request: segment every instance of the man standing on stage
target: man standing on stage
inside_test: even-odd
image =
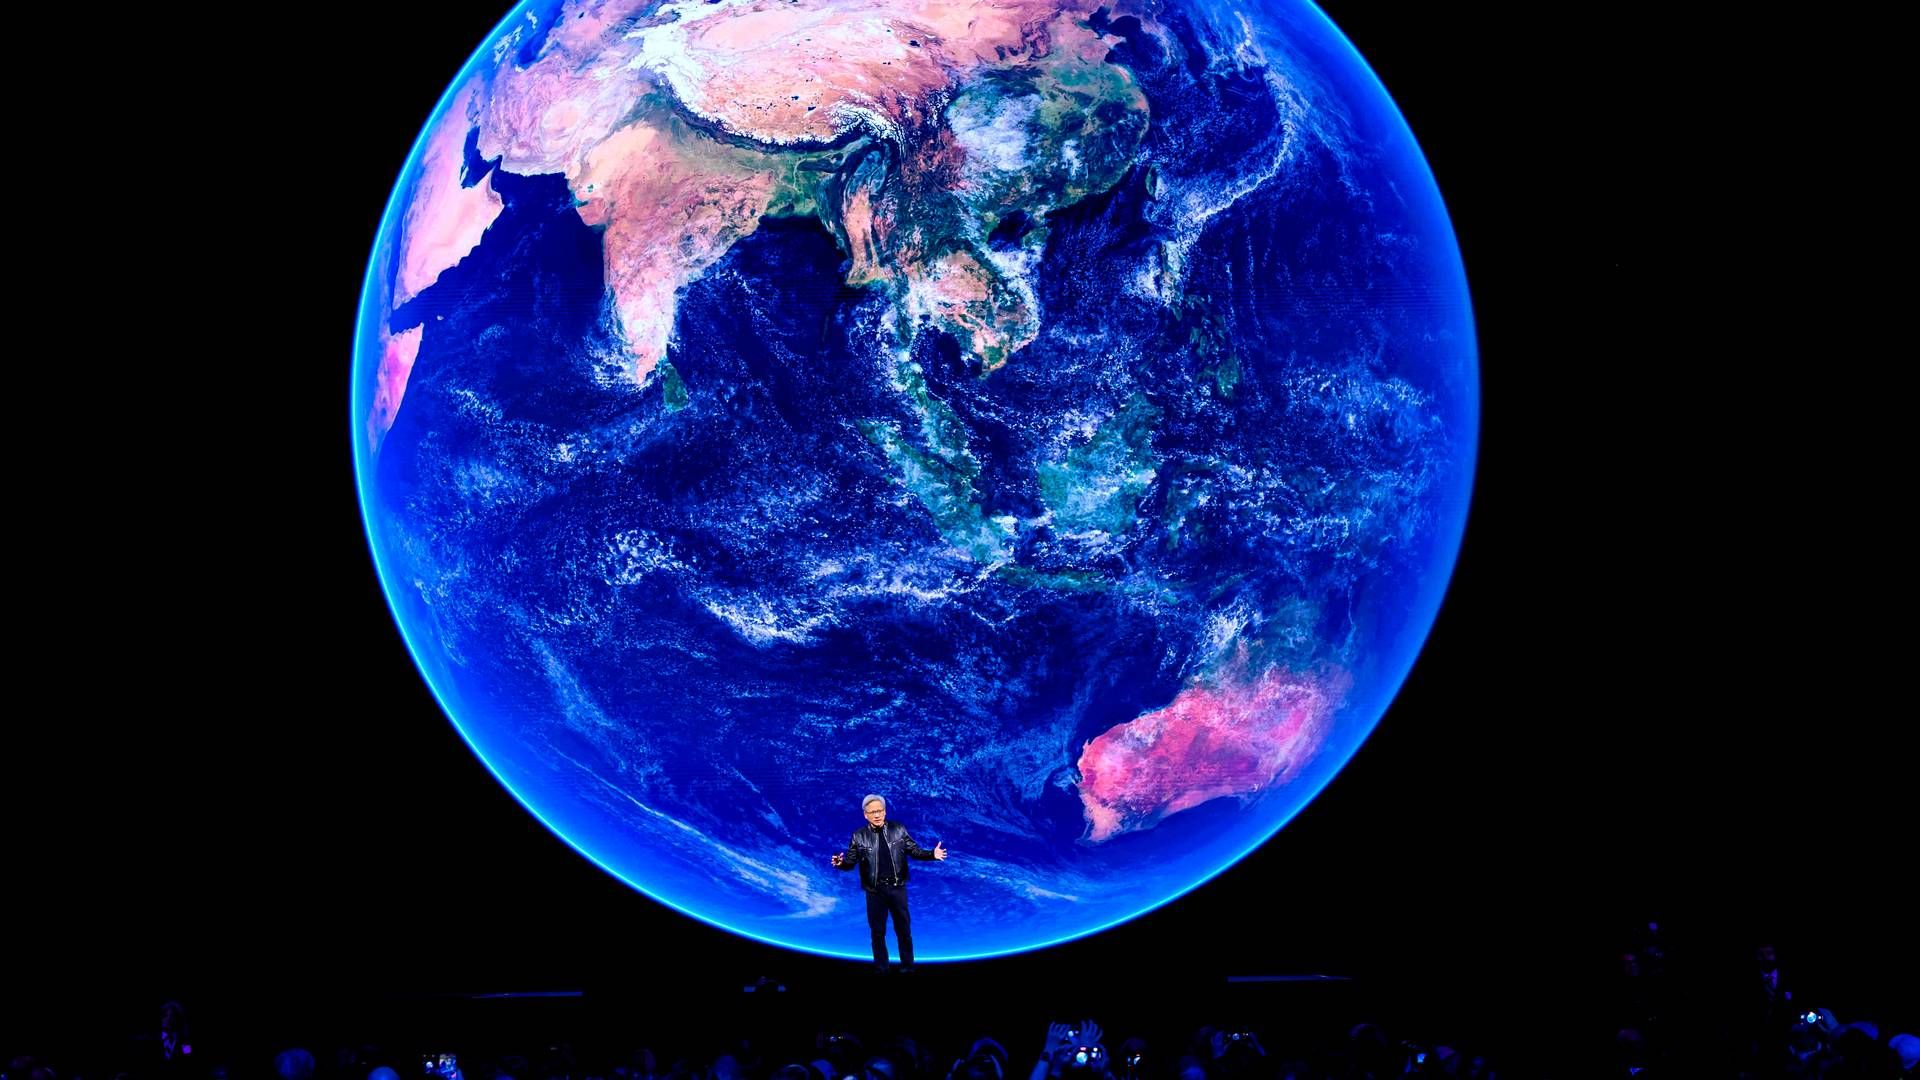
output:
[[[867,912],[876,972],[884,973],[889,969],[885,933],[887,915],[891,911],[900,954],[900,973],[909,973],[914,969],[906,888],[909,859],[944,860],[948,857],[941,840],[930,851],[918,845],[902,824],[886,822],[886,801],[878,794],[869,794],[860,804],[868,825],[854,832],[846,851],[832,855],[831,864],[840,870],[860,869],[862,887],[867,895]]]

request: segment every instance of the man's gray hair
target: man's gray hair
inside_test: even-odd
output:
[[[862,799],[861,804],[861,811],[864,815],[869,804],[878,801],[885,807],[887,801],[881,796],[877,794],[869,794]]]

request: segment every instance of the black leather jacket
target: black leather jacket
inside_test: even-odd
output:
[[[839,869],[846,871],[859,868],[862,888],[868,892],[876,891],[875,883],[878,871],[879,832],[870,825],[857,829],[853,834]],[[889,821],[882,827],[891,862],[899,882],[904,885],[908,876],[908,859],[934,860],[935,856],[931,849],[923,848],[914,841],[905,827],[897,822]]]

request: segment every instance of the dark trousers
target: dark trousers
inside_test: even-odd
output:
[[[887,916],[891,911],[903,969],[913,965],[913,957],[906,889],[904,883],[892,886],[878,885],[875,891],[866,894],[868,919],[874,960],[878,968],[885,969],[889,963],[885,937]]]

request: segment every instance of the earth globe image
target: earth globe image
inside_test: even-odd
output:
[[[374,566],[412,659],[465,742],[512,795],[566,844],[653,900],[725,931],[792,950],[869,960],[861,887],[833,866],[874,791],[921,844],[951,857],[913,867],[915,950],[926,962],[1000,956],[1084,937],[1166,905],[1260,847],[1332,780],[1383,717],[1431,630],[1463,539],[1480,422],[1478,359],[1464,266],[1436,180],[1397,106],[1338,27],[1305,0],[535,0],[515,6],[452,79],[401,168],[373,244],[356,323],[349,408],[356,483]]]

